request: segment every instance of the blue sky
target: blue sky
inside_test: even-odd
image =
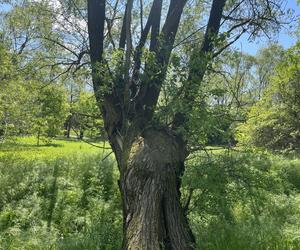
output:
[[[265,47],[267,46],[269,42],[273,42],[276,41],[280,44],[285,48],[289,48],[290,47],[296,43],[297,38],[291,34],[291,30],[290,30],[286,27],[281,29],[280,33],[273,36],[270,41],[267,37],[258,38],[254,41],[253,42],[249,42],[247,38],[247,35],[243,36],[242,36],[240,40],[236,42],[234,46],[239,49],[250,54],[255,55],[260,48]],[[299,21],[300,15],[300,5],[297,4],[297,0],[287,0],[287,4],[286,9],[290,9],[294,10],[295,16],[299,18],[298,19]],[[7,10],[8,5],[4,4],[0,4],[0,11]],[[295,21],[294,26],[295,28],[297,24]]]
[[[265,37],[256,39],[254,42],[250,42],[247,40],[247,36],[243,36],[240,40],[236,42],[235,46],[243,51],[253,55],[255,55],[260,48],[265,47],[266,47],[269,42],[278,41],[278,43],[282,45],[284,48],[288,48],[295,44],[297,40],[298,39],[294,36],[289,28],[286,27],[281,29],[280,33],[271,38],[271,40]],[[300,5],[297,4],[297,0],[288,0],[287,4],[286,9],[290,9],[294,10],[295,13],[294,13],[296,17],[300,18]],[[293,25],[296,27],[297,23],[296,21]]]

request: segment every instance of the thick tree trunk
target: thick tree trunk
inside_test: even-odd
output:
[[[81,128],[80,130],[79,139],[81,139],[81,141],[84,137],[84,130]]]
[[[72,127],[73,115],[71,115],[68,119],[66,123],[66,125],[65,130],[66,128],[66,134],[65,134],[67,138],[70,138],[71,129]]]
[[[177,250],[194,249],[194,238],[192,234],[180,203],[180,177],[183,172],[183,162],[186,156],[184,143],[168,132],[161,130],[148,130],[133,143],[130,153],[126,170],[121,179],[120,183],[120,187],[123,199],[124,211],[124,249],[140,249],[144,250],[153,249],[172,249]]]

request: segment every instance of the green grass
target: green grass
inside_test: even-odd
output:
[[[117,182],[118,172],[113,156],[103,159],[111,150],[104,150],[74,139],[69,140],[55,139],[49,144],[36,145],[36,137],[20,137],[0,144],[0,250],[37,250],[41,249],[66,250],[113,250],[121,249],[122,239],[122,213]],[[190,205],[189,219],[197,241],[198,250],[300,250],[300,160],[299,156],[290,157],[255,151],[230,150],[208,146],[208,152],[201,152],[187,162],[186,173],[182,181],[182,197],[184,202],[190,189],[194,189],[193,198]],[[105,144],[92,142],[98,146]]]
[[[67,139],[54,139],[48,144],[42,141],[38,147],[37,144],[37,139],[34,137],[18,137],[4,143],[0,143],[0,157],[11,155],[15,155],[22,158],[26,159],[30,159],[34,158],[37,159],[41,159],[45,158],[50,159],[62,157],[78,153],[86,154],[97,153],[108,153],[111,151],[109,149],[103,150],[101,147],[109,148],[109,144],[102,142],[88,142],[94,145],[89,144],[86,142],[73,139],[65,140]]]
[[[117,184],[118,174],[115,161],[112,155],[103,160],[109,153],[110,149],[104,150],[76,140],[54,140],[49,144],[36,145],[36,140],[32,137],[22,137],[0,145],[0,250],[19,250],[24,249],[28,250],[51,249],[63,250],[88,249],[119,249],[122,238],[122,222],[119,193]],[[104,144],[94,143],[99,146]]]

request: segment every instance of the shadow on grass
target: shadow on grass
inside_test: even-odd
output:
[[[55,137],[55,140],[67,142],[69,141],[70,142],[83,142],[98,143],[102,143],[106,141],[108,141],[104,138],[93,138],[85,137],[82,139],[81,139],[77,137],[68,137],[70,138],[62,137]]]
[[[63,147],[63,145],[55,143],[44,144],[38,145],[22,143],[16,143],[10,142],[1,145],[0,143],[0,151],[4,152],[13,151],[11,150],[26,151],[32,149],[37,149],[42,148],[53,147],[57,148],[59,147]]]

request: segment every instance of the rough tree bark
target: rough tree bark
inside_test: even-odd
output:
[[[124,249],[194,249],[194,238],[192,234],[180,203],[180,177],[184,170],[184,162],[186,155],[184,142],[169,131],[163,129],[159,130],[151,128],[143,132],[134,142],[131,148],[128,160],[128,166],[121,180],[120,185],[123,198],[124,208]]]

